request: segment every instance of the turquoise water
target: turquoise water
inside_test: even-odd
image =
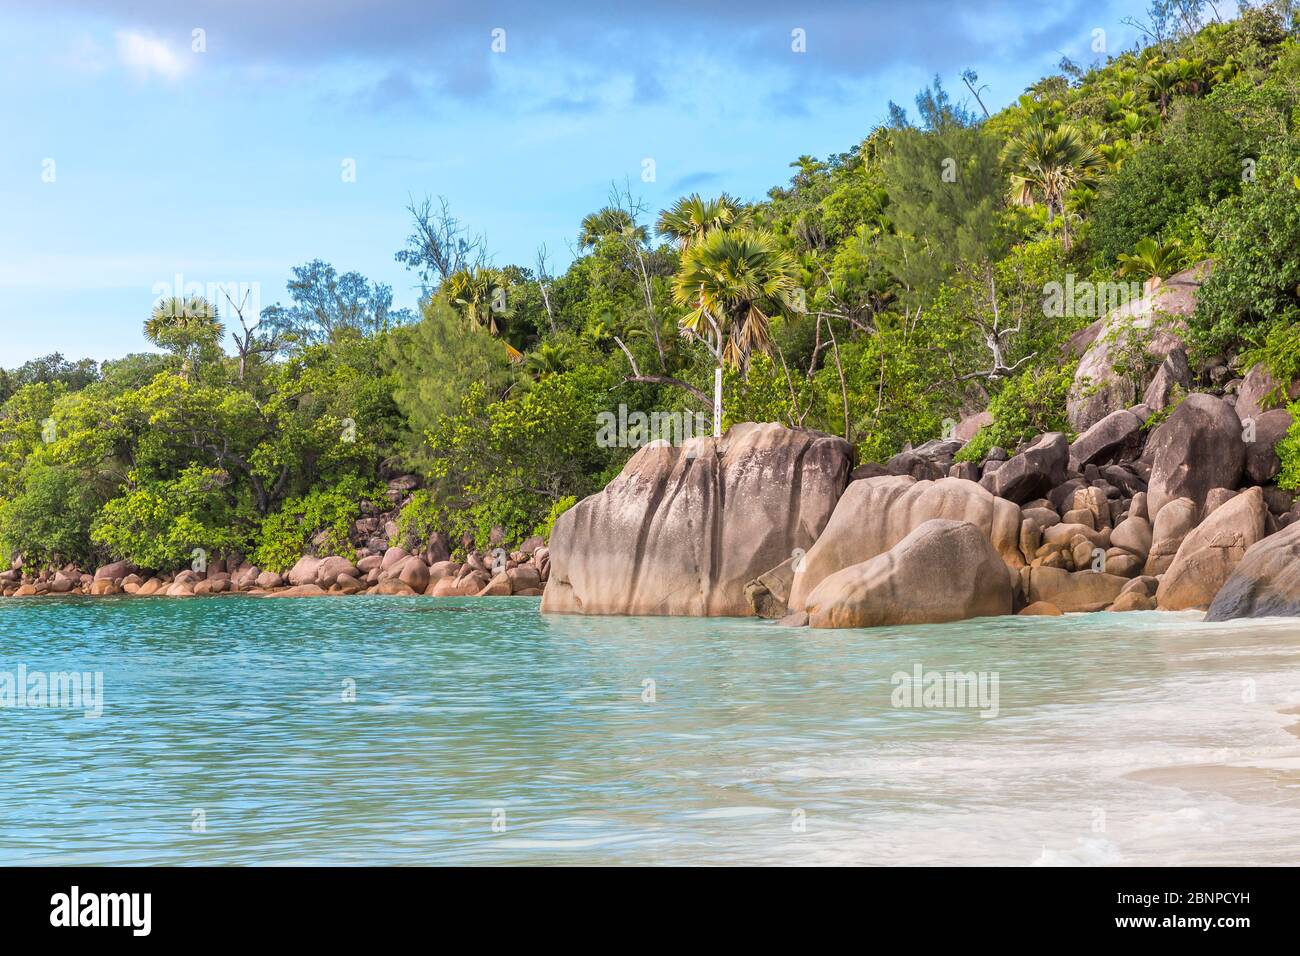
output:
[[[1300,621],[1205,625],[1195,615],[1141,614],[997,619],[942,626],[835,632],[792,631],[748,620],[543,618],[534,599],[270,599],[31,599],[0,601],[0,671],[103,671],[103,714],[35,707],[0,708],[0,864],[867,863],[1300,863],[1300,740],[1288,730],[1300,701]],[[974,709],[894,707],[891,674],[926,669],[997,673],[998,715],[983,719]],[[1141,778],[1150,770],[1187,775],[1174,783]]]

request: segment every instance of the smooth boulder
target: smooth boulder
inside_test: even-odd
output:
[[[1127,302],[1076,335],[1076,339],[1083,347],[1067,401],[1067,414],[1071,427],[1077,432],[1084,432],[1113,412],[1133,404],[1149,385],[1149,368],[1133,371],[1129,346],[1136,339],[1140,340],[1148,364],[1162,368],[1165,359],[1177,350],[1183,349],[1184,318],[1194,313],[1200,284],[1208,274],[1208,263],[1201,263],[1171,277]]]
[[[806,608],[812,628],[870,627],[911,624],[942,623],[977,617],[1011,614],[1012,607],[1011,573],[982,530],[967,522],[942,519],[926,520],[886,552],[864,562],[847,567],[824,579],[807,598]]]
[[[1253,484],[1262,485],[1272,481],[1281,472],[1281,462],[1276,450],[1277,443],[1286,435],[1292,423],[1291,413],[1287,409],[1279,408],[1264,412],[1253,418],[1243,419],[1244,429],[1247,433],[1245,464],[1246,475]]]
[[[1167,503],[1153,523],[1151,544],[1144,570],[1144,575],[1160,575],[1167,571],[1172,563],[1183,540],[1197,524],[1199,511],[1192,499],[1180,498]]]
[[[743,423],[732,426],[721,438],[691,438],[678,447],[660,441],[641,448],[604,490],[583,500],[558,518],[550,541],[549,574],[541,606],[544,613],[719,616],[747,616],[752,612],[745,598],[745,584],[817,541],[844,491],[853,462],[853,450],[845,440],[807,429],[789,429],[773,423]]]
[[[1069,463],[1072,469],[1080,472],[1088,465],[1108,465],[1127,452],[1135,451],[1142,443],[1143,420],[1128,409],[1120,409],[1108,415],[1076,438],[1070,446]]]
[[[1150,464],[1151,472],[1148,484],[1148,513],[1157,520],[1161,510],[1171,500],[1186,497],[1202,509],[1211,488],[1236,489],[1241,479],[1246,454],[1241,423],[1231,405],[1212,395],[1197,392],[1184,399],[1165,422],[1156,428],[1149,438],[1142,459]]]
[[[1214,597],[1206,616],[1206,621],[1223,621],[1231,619],[1276,616],[1300,617],[1300,523],[1294,523],[1277,533],[1264,538],[1250,547]]]
[[[1021,511],[1015,504],[995,496],[977,484],[953,478],[919,482],[901,475],[855,481],[848,486],[824,530],[796,567],[788,604],[791,610],[803,610],[811,593],[824,579],[841,570],[883,554],[928,520],[939,518],[967,522],[980,529],[1007,566],[1019,569],[1026,561],[1020,549]]]
[[[1116,575],[1089,570],[1071,572],[1062,568],[1041,566],[1024,569],[1021,573],[1023,593],[1028,604],[1047,603],[1055,606],[1064,612],[1088,612],[1101,610],[1111,605],[1122,592],[1129,579]]]
[[[1058,432],[1050,432],[1040,436],[992,472],[984,475],[979,484],[996,496],[1021,504],[1042,497],[1065,481],[1070,452],[1070,446],[1065,434]]]
[[[1265,536],[1267,510],[1261,488],[1255,487],[1246,490],[1221,506],[1183,539],[1174,560],[1162,577],[1156,593],[1156,604],[1163,610],[1206,609],[1249,548]]]

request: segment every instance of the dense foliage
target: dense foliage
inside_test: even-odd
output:
[[[1066,426],[1064,407],[1074,358],[1066,342],[1098,315],[1044,307],[1046,288],[1071,276],[1094,282],[1162,276],[1206,257],[1216,261],[1192,325],[1195,364],[1267,362],[1281,377],[1300,374],[1300,144],[1300,44],[1280,5],[1245,9],[1237,19],[1200,25],[1195,4],[1153,6],[1151,43],[1085,69],[1067,62],[992,117],[953,101],[937,80],[916,99],[917,120],[891,103],[890,120],[843,154],[795,159],[792,180],[751,205],[730,196],[687,196],[656,214],[623,189],[578,224],[576,259],[553,275],[544,248],[531,265],[495,265],[444,203],[411,203],[414,230],[398,257],[425,289],[419,316],[391,308],[391,290],[316,260],[293,270],[287,302],[247,317],[237,302],[162,299],[140,319],[160,351],[97,364],[53,355],[0,374],[0,547],[34,565],[125,559],[162,571],[189,563],[192,553],[243,552],[267,569],[285,569],[305,550],[352,555],[349,531],[358,516],[388,511],[384,480],[414,472],[423,485],[395,517],[400,539],[445,533],[455,545],[547,535],[558,514],[611,479],[643,441],[711,432],[713,370],[724,368],[725,421],[768,420],[845,435],[864,459],[881,459],[940,434],[964,414],[987,408],[994,416],[963,457]],[[1284,447],[1290,483],[1300,481],[1300,435]]]

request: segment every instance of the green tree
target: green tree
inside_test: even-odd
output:
[[[202,297],[181,298],[172,297],[162,299],[154,305],[151,315],[144,325],[144,336],[154,344],[174,354],[181,362],[182,374],[187,378],[191,377],[202,363],[220,358],[220,342],[225,329],[219,318],[218,309]]]
[[[278,303],[263,309],[261,317],[264,331],[297,346],[326,343],[348,334],[371,335],[385,331],[413,320],[416,316],[408,309],[392,309],[392,288],[382,283],[372,283],[355,271],[338,275],[333,266],[320,260],[315,260],[292,269],[293,276],[286,285],[292,302],[287,307]]]
[[[726,193],[714,199],[704,199],[697,192],[679,199],[668,209],[661,211],[656,226],[656,231],[661,235],[666,236],[683,252],[715,231],[746,226],[746,218],[744,206]]]
[[[789,254],[781,251],[770,233],[750,231],[716,231],[691,247],[684,256],[673,286],[674,302],[691,310],[680,320],[683,330],[708,344],[717,362],[744,370],[754,352],[765,352],[771,347],[769,316],[777,309],[797,309],[795,294],[797,290],[797,265]]]
[[[1105,168],[1105,161],[1077,127],[1067,124],[1055,126],[1035,122],[1008,142],[1004,155],[1011,169],[1012,201],[1022,207],[1042,202],[1048,209],[1049,224],[1060,216],[1062,240],[1067,253],[1070,248],[1071,236],[1066,205],[1067,195],[1076,187],[1094,185]]]
[[[91,523],[99,505],[83,476],[78,472],[55,465],[36,463],[25,471],[21,493],[0,505],[0,544],[8,555],[23,555],[25,568],[33,569],[73,562],[89,565],[93,556],[90,535]]]

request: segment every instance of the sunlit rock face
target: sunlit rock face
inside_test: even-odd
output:
[[[809,550],[823,530],[845,488],[853,463],[853,450],[844,440],[809,430],[791,430],[775,424],[740,423],[718,438],[694,438],[677,447],[662,442],[639,449],[615,480],[562,515],[556,523],[550,543],[550,576],[541,605],[544,613],[722,616],[750,616],[744,585],[798,553]]]

